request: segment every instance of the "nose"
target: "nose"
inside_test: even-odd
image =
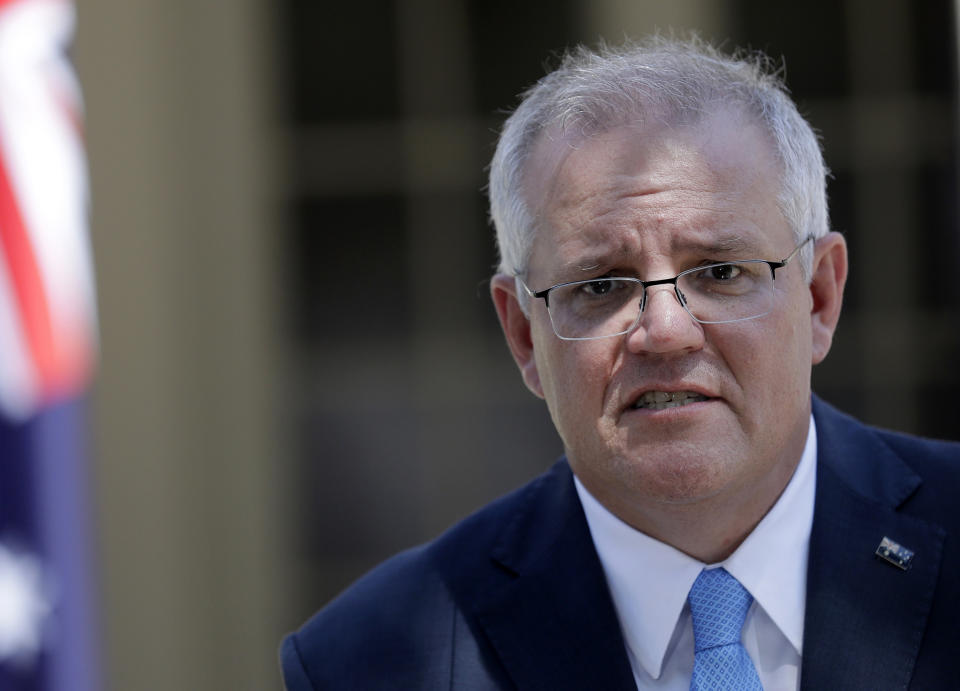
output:
[[[645,304],[636,327],[627,336],[627,345],[632,352],[667,353],[677,351],[690,351],[699,349],[704,344],[704,333],[702,325],[694,320],[681,304],[677,295],[671,285],[661,285],[648,288]]]

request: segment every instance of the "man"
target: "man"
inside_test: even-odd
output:
[[[960,688],[955,655],[960,607],[956,591],[960,447],[866,428],[811,395],[810,368],[826,356],[839,315],[847,269],[845,240],[828,229],[824,166],[816,137],[761,59],[730,59],[701,44],[658,39],[616,51],[576,51],[531,90],[505,125],[490,171],[490,198],[502,261],[490,289],[506,339],[528,389],[545,400],[567,453],[548,473],[457,525],[435,541],[395,557],[359,581],[283,643],[282,660],[287,688],[427,689]]]

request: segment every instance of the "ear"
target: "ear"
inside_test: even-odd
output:
[[[847,248],[843,236],[835,232],[831,232],[822,238],[816,241],[810,287],[812,302],[812,363],[817,364],[825,358],[831,346],[833,335],[840,315],[844,288],[848,271]]]
[[[537,367],[532,338],[530,321],[521,308],[517,295],[516,278],[505,274],[496,274],[491,280],[491,294],[501,326],[511,353],[519,368],[524,381],[529,390],[540,398],[544,396]]]

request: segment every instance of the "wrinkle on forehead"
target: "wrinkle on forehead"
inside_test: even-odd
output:
[[[764,131],[750,120],[734,119],[727,116],[711,115],[694,128],[651,128],[623,127],[601,133],[578,143],[542,138],[529,164],[527,179],[528,200],[537,217],[539,237],[534,243],[552,242],[554,260],[560,260],[565,280],[576,280],[576,274],[641,255],[699,252],[710,258],[735,258],[762,249],[770,233],[755,221],[759,207],[777,203],[780,165]]]
[[[547,204],[572,183],[583,191],[584,197],[566,199],[569,205],[583,204],[600,191],[591,183],[606,178],[615,186],[619,176],[635,187],[628,194],[642,195],[656,192],[668,186],[676,187],[678,182],[694,190],[710,182],[694,176],[684,177],[683,172],[710,170],[717,177],[722,177],[723,169],[747,162],[754,164],[755,172],[770,165],[777,175],[777,194],[782,166],[770,135],[758,124],[755,117],[738,108],[725,107],[690,123],[674,124],[652,120],[621,124],[591,133],[572,133],[554,125],[540,133],[525,167],[523,193],[532,214],[540,219]],[[576,154],[588,143],[601,143],[624,131],[633,132],[637,146],[619,149],[608,144],[605,165],[589,165],[596,160],[586,161]],[[669,157],[674,163],[666,175],[636,169],[637,147],[645,150],[650,156]],[[761,151],[759,159],[743,160],[746,149]],[[645,187],[636,187],[640,172],[646,172]],[[571,167],[570,158],[576,159],[575,167]],[[699,154],[691,159],[690,152]]]

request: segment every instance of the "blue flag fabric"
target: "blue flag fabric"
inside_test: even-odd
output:
[[[26,420],[14,422],[0,416],[0,689],[6,691],[96,691],[102,688],[98,639],[99,627],[95,602],[91,509],[89,500],[85,403],[78,399],[50,406]]]

